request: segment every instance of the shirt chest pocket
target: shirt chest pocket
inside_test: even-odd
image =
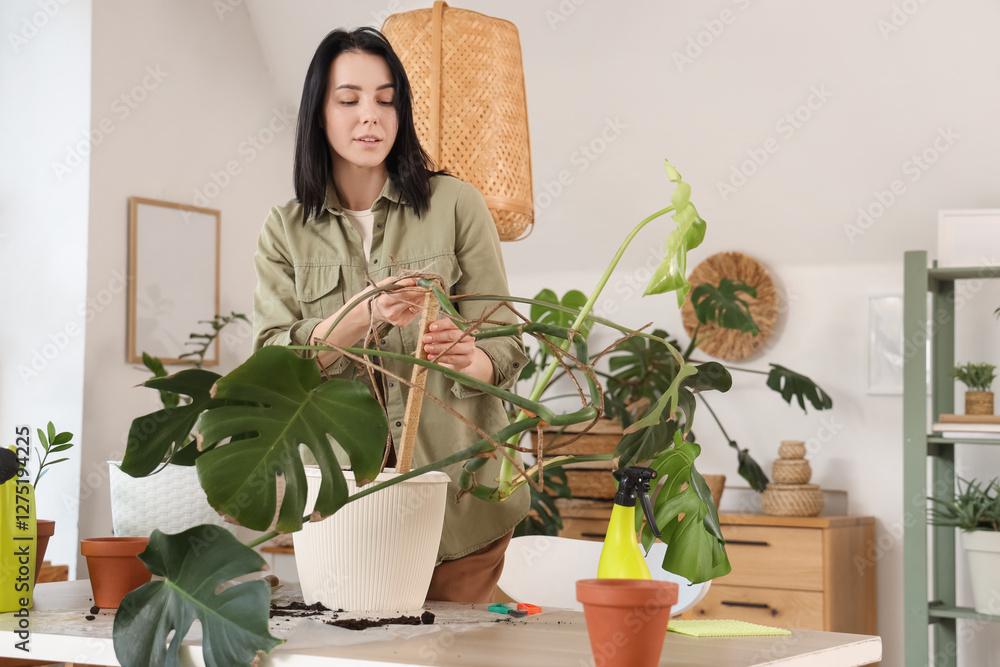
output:
[[[319,265],[299,266],[295,267],[295,288],[303,319],[318,318],[325,319],[342,307],[345,302],[344,289],[341,264],[333,265]]]
[[[440,275],[443,281],[445,292],[451,296],[454,292],[453,287],[457,284],[462,275],[461,269],[457,259],[454,255],[442,255],[431,260],[423,259],[399,263],[406,269],[420,270],[426,268],[427,272]],[[402,334],[405,353],[412,353],[416,350],[419,331],[419,319],[403,329]]]

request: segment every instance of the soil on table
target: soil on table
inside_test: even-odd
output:
[[[335,615],[332,619],[322,621],[327,624],[351,630],[362,630],[370,628],[396,624],[403,625],[427,625],[435,623],[435,615],[429,611],[424,611],[421,615],[417,616],[402,615],[394,617],[372,618],[354,618],[340,619]],[[336,614],[344,613],[344,609],[331,610],[318,602],[311,605],[307,605],[301,602],[293,601],[287,605],[281,606],[271,604],[270,617],[310,617],[330,613]]]

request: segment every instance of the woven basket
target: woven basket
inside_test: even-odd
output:
[[[965,413],[971,415],[994,415],[994,392],[970,391],[965,392]]]
[[[697,349],[718,359],[729,361],[741,360],[759,350],[769,338],[775,326],[777,315],[777,294],[772,279],[764,266],[756,260],[739,252],[722,252],[709,257],[698,265],[688,277],[692,289],[682,307],[682,319],[686,332],[690,336],[698,329],[699,340],[703,338]],[[756,289],[757,297],[752,297],[740,291],[739,296],[747,303],[751,315],[760,330],[757,335],[720,327],[713,323],[700,325],[696,315],[691,296],[695,287],[707,282],[717,286],[722,278],[727,278],[735,282],[743,282]]]
[[[548,427],[543,429],[544,437],[544,454],[549,455],[586,455],[609,454],[614,452],[623,435],[622,425],[616,420],[602,419],[597,421],[590,430],[581,435],[580,430],[588,424],[573,425],[564,429],[557,427]],[[538,443],[537,432],[532,431],[531,435],[533,447],[536,453]]]
[[[812,475],[811,467],[808,461],[804,459],[778,459],[773,462],[772,467],[772,476],[775,482],[779,484],[800,485],[808,483]]]
[[[198,479],[197,470],[194,466],[167,465],[163,470],[147,477],[133,478],[120,469],[121,461],[109,461],[111,507],[114,536],[123,537],[148,537],[155,528],[165,533],[177,533],[200,524],[211,524],[224,526],[232,532],[237,530],[237,526],[225,523],[223,518],[211,507]]]
[[[806,449],[804,441],[788,440],[783,440],[779,447],[778,454],[781,459],[801,459],[805,457],[806,453]]]
[[[573,498],[594,499],[612,500],[618,491],[615,480],[610,470],[599,470],[571,468],[566,466],[567,481]]]
[[[518,30],[511,22],[448,6],[439,0],[431,8],[390,15],[381,28],[405,67],[412,88],[414,116],[418,137],[437,167],[473,185],[485,196],[501,240],[518,240],[527,237],[534,223],[534,213],[530,149],[524,79]]]
[[[823,494],[819,486],[814,484],[789,485],[770,483],[760,497],[763,511],[766,515],[781,516],[816,516],[822,511],[824,504]]]

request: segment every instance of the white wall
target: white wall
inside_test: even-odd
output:
[[[51,420],[60,431],[74,432],[78,447],[51,457],[50,461],[67,455],[70,460],[52,467],[40,483],[36,501],[37,517],[56,520],[56,531],[45,557],[53,562],[75,565],[77,549],[77,499],[81,452],[89,443],[82,421],[85,333],[88,327],[85,293],[90,171],[85,156],[63,170],[69,152],[87,152],[90,109],[91,0],[68,3],[14,0],[0,4],[0,145],[0,307],[4,324],[0,330],[0,349],[4,350],[0,371],[0,445],[14,444],[14,430],[17,425],[30,424],[32,444],[39,445],[34,431]],[[33,479],[38,469],[34,454],[29,467]]]
[[[459,6],[512,21],[519,29],[525,67],[538,226],[528,240],[504,245],[513,292],[530,297],[542,287],[590,290],[629,228],[667,203],[671,189],[661,163],[668,157],[693,186],[692,198],[709,225],[705,243],[688,256],[691,267],[716,252],[738,250],[762,261],[770,270],[786,307],[768,346],[742,365],[766,371],[772,361],[814,377],[835,399],[832,412],[804,414],[765,388],[763,377],[737,373],[731,392],[711,400],[728,432],[768,470],[781,439],[810,440],[814,482],[848,492],[849,512],[876,516],[880,535],[871,552],[879,571],[879,624],[887,665],[902,665],[902,397],[867,394],[868,296],[902,292],[902,252],[926,248],[934,258],[938,209],[1000,207],[994,156],[1000,145],[999,47],[993,36],[1000,18],[997,3],[973,0],[950,3],[855,0],[825,4],[771,0],[713,0],[706,2],[519,1],[477,0]],[[298,94],[294,72],[304,70],[314,43],[335,26],[379,25],[386,13],[425,7],[431,3],[400,0],[332,4],[311,0],[280,6],[261,0],[246,1],[277,83],[289,100]],[[686,341],[672,296],[638,298],[649,269],[659,258],[665,233],[649,228],[627,254],[600,305],[623,324],[652,322]],[[1000,359],[992,310],[1000,303],[984,290],[975,294],[959,319],[958,359]],[[703,471],[726,473],[737,486],[733,453],[705,412],[697,418]],[[961,663],[982,666],[999,653],[1000,633],[989,627],[962,635]],[[987,452],[962,449],[958,466],[965,475],[1000,469]]]
[[[764,370],[773,361],[811,375],[834,397],[834,411],[807,414],[785,405],[754,376],[739,374],[732,392],[713,401],[728,432],[768,467],[782,438],[812,440],[814,481],[849,493],[849,510],[878,518],[879,622],[887,665],[902,665],[902,562],[901,397],[866,393],[867,303],[869,295],[901,292],[903,250],[935,247],[936,211],[945,208],[1000,208],[993,157],[1000,143],[999,46],[994,38],[1000,7],[985,0],[922,4],[913,0],[851,0],[830,4],[756,0],[616,3],[598,0],[468,0],[463,6],[514,21],[520,32],[527,80],[538,224],[528,240],[504,246],[513,291],[530,296],[542,287],[589,289],[628,228],[647,214],[664,206],[671,190],[661,164],[667,156],[694,186],[693,199],[710,226],[705,245],[690,254],[691,266],[718,251],[739,250],[767,264],[786,306],[773,339],[745,366]],[[408,0],[357,2],[233,0],[212,3],[100,0],[94,8],[90,128],[108,118],[116,130],[92,151],[87,298],[108,300],[87,328],[80,535],[98,535],[111,530],[104,461],[120,454],[130,419],[156,406],[155,393],[132,387],[147,376],[124,361],[126,304],[115,277],[125,266],[126,198],[133,195],[190,203],[232,159],[242,171],[207,204],[223,211],[222,311],[249,311],[254,279],[250,261],[258,229],[270,206],[290,198],[291,126],[250,162],[239,144],[268,125],[274,106],[295,105],[306,64],[321,36],[336,26],[378,25],[386,14],[429,5]],[[662,246],[663,232],[649,229],[630,252],[610,285],[618,320],[631,325],[651,321],[683,338],[672,296],[639,299],[635,287]],[[960,321],[959,358],[997,359],[995,293],[977,292]],[[699,416],[703,471],[726,473],[737,484],[732,454],[713,425]],[[963,634],[962,664],[998,664],[996,627]],[[141,85],[149,67],[167,73],[124,118],[112,104]],[[998,468],[989,453],[961,451],[959,468],[965,475]],[[249,340],[237,335],[223,351],[223,371],[249,354]],[[5,234],[25,233],[27,226],[8,223],[11,195],[1,200]],[[3,366],[4,429],[9,422],[6,404],[12,393],[9,364]],[[934,162],[921,171],[912,158],[925,152]],[[50,300],[65,283],[52,281],[41,294]],[[69,133],[49,151],[62,151],[75,135]],[[32,6],[0,15],[16,21]],[[859,220],[859,208],[872,210],[872,221]],[[27,183],[21,160],[16,184]],[[18,254],[35,247],[19,241]]]
[[[80,533],[82,537],[111,534],[111,522],[106,460],[121,459],[131,419],[160,407],[157,392],[135,386],[150,376],[143,368],[125,361],[127,300],[125,292],[112,292],[118,274],[127,270],[127,198],[133,195],[221,210],[222,238],[220,311],[250,313],[255,278],[251,262],[258,232],[271,206],[292,197],[290,158],[295,110],[279,103],[245,11],[219,12],[212,3],[192,2],[102,0],[94,5],[92,123],[107,119],[115,129],[93,153],[87,288],[90,298],[108,297],[88,329],[84,410],[88,444],[83,458]],[[227,372],[250,354],[250,327],[232,327],[223,332],[220,371]],[[185,271],[185,257],[176,257],[177,271]]]

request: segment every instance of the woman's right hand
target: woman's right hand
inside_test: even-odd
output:
[[[416,281],[410,278],[398,279],[391,277],[375,283],[379,287],[392,284],[400,287],[413,289],[402,289],[391,292],[381,292],[371,299],[372,316],[377,322],[385,322],[398,327],[403,327],[408,325],[420,316],[423,307],[425,290],[416,288]]]

